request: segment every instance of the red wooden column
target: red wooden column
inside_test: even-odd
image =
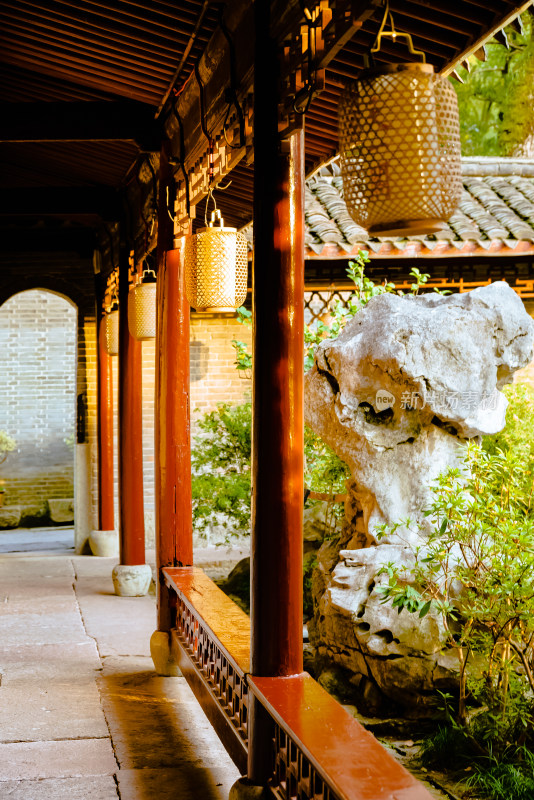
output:
[[[104,335],[104,312],[99,308],[97,330],[98,352],[98,455],[99,461],[98,484],[99,491],[98,520],[99,530],[113,530],[115,525],[114,516],[114,487],[113,464],[113,396],[112,361],[105,348]]]
[[[168,215],[166,187],[171,185],[173,180],[168,161],[168,146],[165,142],[160,155],[160,187],[158,217],[158,260],[155,437],[156,538],[158,577],[158,631],[169,631],[172,625],[172,612],[168,590],[161,579],[161,569],[166,566],[191,566],[193,559],[189,389],[190,364],[189,359],[189,322],[190,310],[185,291],[185,279],[181,254],[183,239],[179,240],[177,249],[173,249],[173,224]]]
[[[120,524],[120,564],[129,566],[145,564],[145,546],[143,480],[142,426],[142,358],[141,344],[130,335],[127,316],[127,308],[129,285],[129,257],[127,249],[121,246],[119,269],[119,502]]]
[[[253,303],[254,337],[253,406],[253,481],[251,564],[251,673],[258,676],[287,676],[302,672],[302,555],[303,463],[304,256],[303,232],[304,166],[304,141],[302,130],[281,142],[278,132],[278,56],[275,45],[269,38],[270,0],[255,0],[256,40],[254,102],[254,149],[255,153]],[[256,785],[267,781],[270,750],[270,722],[256,700],[250,707],[249,730],[249,776]]]

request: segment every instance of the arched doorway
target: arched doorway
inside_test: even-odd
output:
[[[8,511],[8,525],[13,528],[19,514],[18,525],[23,527],[72,524],[74,520],[74,472],[76,437],[77,393],[77,308],[69,299],[48,290],[33,289],[15,294],[0,307],[0,428],[16,440],[16,448],[0,467],[0,474],[5,486],[3,517]]]

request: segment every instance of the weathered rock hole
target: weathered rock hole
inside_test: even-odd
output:
[[[394,638],[393,633],[390,631],[385,629],[375,632],[375,635],[380,637],[384,639],[384,640],[387,644],[391,644],[393,642]]]
[[[432,424],[439,428],[444,430],[451,435],[459,437],[460,435],[456,427],[449,423],[443,422],[438,416],[434,416],[432,420]]]
[[[368,424],[379,425],[386,424],[392,420],[394,413],[392,408],[387,408],[382,411],[378,412],[369,403],[363,402],[359,404],[358,408],[362,410],[364,414],[365,420]]]
[[[358,629],[363,632],[366,632],[370,630],[370,624],[365,622],[361,622],[358,626]]]
[[[318,368],[318,372],[325,377],[329,384],[331,388],[334,395],[339,394],[340,389],[339,384],[335,377],[332,374],[325,370]]]

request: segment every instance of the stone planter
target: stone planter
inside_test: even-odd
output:
[[[152,571],[150,565],[146,564],[136,565],[124,565],[119,564],[114,567],[112,577],[115,593],[119,596],[134,597],[147,595],[152,579]]]
[[[89,544],[93,555],[99,557],[113,557],[115,558],[119,556],[119,538],[118,531],[112,530],[93,530],[89,536]]]

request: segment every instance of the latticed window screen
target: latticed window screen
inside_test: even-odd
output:
[[[325,321],[337,301],[347,304],[348,300],[353,292],[349,290],[331,289],[305,291],[305,324],[313,326],[320,320]]]

